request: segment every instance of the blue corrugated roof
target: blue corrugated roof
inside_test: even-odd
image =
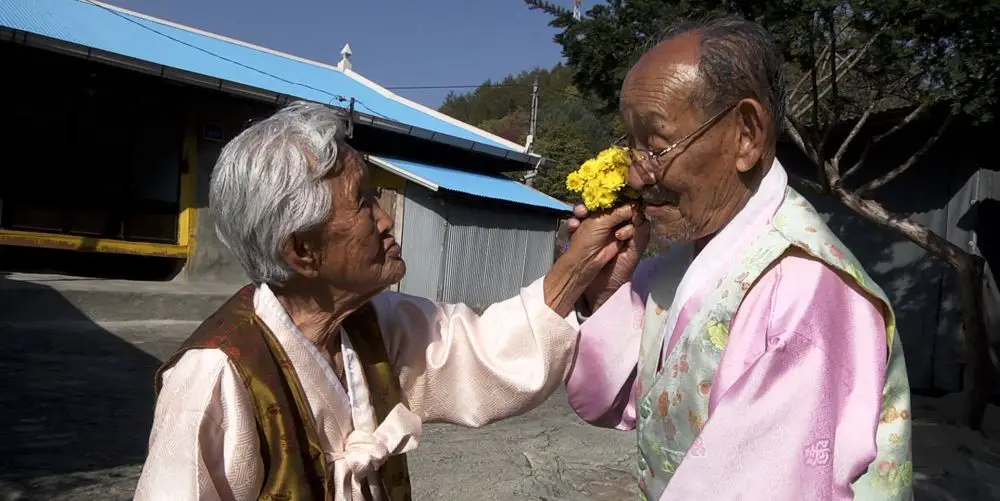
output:
[[[437,187],[474,196],[512,202],[525,205],[569,212],[572,207],[560,201],[525,185],[504,177],[456,170],[434,165],[393,158],[371,157],[376,164],[385,164],[393,170],[402,171],[397,173],[426,186],[433,188]]]
[[[308,100],[337,104],[334,96],[352,97],[362,104],[357,108],[406,124],[509,150],[521,150],[477,128],[450,120],[432,111],[422,110],[355,74],[343,72],[335,68],[267,50],[169,23],[136,15],[120,9],[83,0],[0,0],[0,25],[145,61]],[[397,168],[441,188],[471,195],[562,211],[570,210],[569,206],[536,190],[503,177],[466,172],[437,166],[395,159],[385,159]]]
[[[79,0],[1,0],[0,5],[0,25],[126,56],[145,61],[308,100],[336,104],[334,95],[352,97],[362,104],[356,109],[410,125],[509,150],[521,151],[516,146],[466,124],[460,124],[430,110],[423,110],[354,74],[343,72],[328,66],[296,59],[288,56],[191,29],[133,14],[120,9]]]

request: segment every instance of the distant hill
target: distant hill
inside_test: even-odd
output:
[[[474,91],[464,94],[450,93],[440,108],[441,112],[523,145],[529,131],[532,85],[537,77],[539,84],[539,97],[537,131],[533,150],[558,164],[555,168],[543,169],[533,183],[534,187],[556,198],[569,202],[578,201],[577,197],[565,189],[565,176],[587,159],[609,145],[616,137],[615,132],[621,129],[617,116],[601,113],[604,103],[584,97],[571,83],[572,75],[569,68],[561,64],[551,69],[536,69],[509,76],[497,82],[487,81]]]

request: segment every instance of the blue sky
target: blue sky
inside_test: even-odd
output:
[[[315,60],[335,64],[345,42],[349,42],[354,52],[352,60],[355,71],[384,86],[437,86],[472,85],[536,67],[549,67],[561,60],[560,47],[551,40],[556,31],[547,26],[548,17],[541,12],[529,10],[521,0],[285,0],[281,3],[272,0],[105,0],[112,4],[149,15]],[[431,107],[438,107],[449,90],[397,90],[399,94]],[[573,0],[556,0],[571,8]],[[590,3],[584,1],[584,11]]]

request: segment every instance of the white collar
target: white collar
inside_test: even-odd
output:
[[[253,300],[255,313],[272,332],[285,350],[289,351],[289,343],[297,343],[309,353],[315,363],[322,371],[333,387],[335,392],[347,408],[353,407],[353,403],[356,399],[349,386],[346,393],[344,388],[329,362],[325,360],[316,347],[294,323],[276,296],[267,284],[262,284],[256,289]],[[343,330],[341,336],[342,349],[350,342]],[[350,369],[345,365],[345,371]]]

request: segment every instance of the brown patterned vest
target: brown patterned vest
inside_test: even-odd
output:
[[[299,380],[287,355],[273,334],[254,313],[253,302],[254,286],[247,286],[242,289],[202,324],[163,365],[156,374],[155,389],[158,396],[162,383],[162,373],[174,365],[188,349],[220,348],[235,366],[252,398],[263,460],[265,476],[259,499],[278,501],[331,499],[333,484],[327,473],[327,465],[317,433],[317,426]],[[378,325],[375,309],[368,303],[344,321],[344,328],[352,334],[351,340],[363,366],[377,420],[381,422],[395,405],[403,401],[401,388],[390,364]],[[406,456],[390,456],[380,470],[383,486],[391,501],[409,501],[411,497]]]

